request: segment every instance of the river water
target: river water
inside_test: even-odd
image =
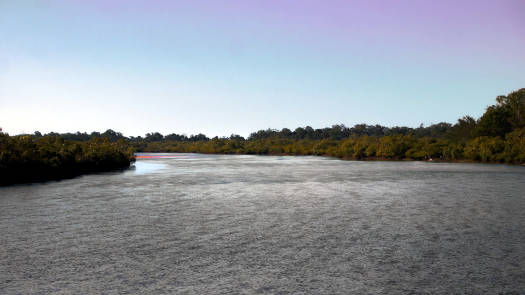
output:
[[[0,188],[0,294],[174,294],[448,294],[452,293],[469,294],[525,293],[525,167],[500,165],[411,162],[370,162],[344,161],[320,157],[290,157],[172,154],[175,158],[139,159],[131,169],[118,172],[96,174],[60,181]]]

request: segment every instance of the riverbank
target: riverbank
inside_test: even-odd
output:
[[[125,142],[111,142],[106,139],[96,139],[85,142],[68,141],[58,137],[44,137],[34,141],[28,136],[10,136],[0,133],[0,185],[6,185],[72,178],[84,174],[109,171],[127,168],[135,159],[132,148]]]
[[[125,169],[130,167],[131,162],[125,163],[95,167],[84,167],[80,165],[75,167],[50,169],[34,170],[29,171],[28,169],[12,170],[7,174],[0,175],[0,186],[4,186],[8,185],[33,183],[51,181],[55,181],[74,178],[83,175],[95,173],[117,171]]]
[[[498,163],[521,164],[525,163],[525,127],[509,133],[505,138],[499,137],[482,136],[467,140],[455,140],[444,138],[418,137],[411,135],[391,135],[379,137],[365,135],[339,139],[297,139],[274,136],[266,138],[245,140],[237,138],[216,138],[198,141],[187,141],[165,140],[131,143],[137,152],[170,152],[216,154],[243,154],[266,155],[324,155],[343,159],[364,160],[430,160],[445,161],[449,162],[466,161],[488,163]]]

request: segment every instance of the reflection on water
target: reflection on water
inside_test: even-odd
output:
[[[136,161],[133,166],[133,172],[136,174],[142,174],[160,172],[164,167],[165,169],[166,165],[159,163],[144,161]]]
[[[135,168],[122,173],[99,173],[61,181],[0,188],[0,294],[94,293],[195,294],[228,294],[232,293],[265,294],[400,294],[414,293],[445,294],[456,293],[476,294],[521,293],[525,288],[525,167],[497,165],[408,162],[366,162],[344,161],[318,157],[284,157],[175,154],[173,158],[149,158],[136,160]]]

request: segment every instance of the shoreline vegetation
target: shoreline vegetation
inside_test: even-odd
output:
[[[360,124],[352,127],[341,125],[318,129],[307,126],[292,130],[285,128],[281,130],[270,129],[254,132],[247,138],[233,134],[229,137],[220,137],[209,138],[203,134],[189,136],[177,134],[163,135],[157,132],[149,133],[142,137],[127,137],[110,129],[103,133],[50,133],[43,135],[37,131],[33,134],[11,136],[0,132],[0,185],[67,178],[87,173],[106,171],[129,167],[135,159],[134,152],[169,152],[219,154],[294,155],[311,155],[326,156],[351,160],[423,160],[441,162],[471,162],[525,164],[525,87],[504,96],[497,96],[495,105],[489,106],[481,117],[477,119],[467,116],[461,118],[454,124],[444,122],[416,128]]]
[[[44,136],[37,138],[29,136],[10,136],[0,133],[0,185],[5,185],[72,178],[84,174],[109,171],[127,168],[135,159],[133,149],[126,141],[111,142],[105,138],[97,138],[83,142],[66,140],[59,136]]]

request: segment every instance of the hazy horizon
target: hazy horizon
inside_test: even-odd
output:
[[[523,1],[442,1],[435,3],[408,1],[304,1],[300,3],[277,1],[226,1],[210,3],[206,1],[95,1],[21,1],[0,3],[0,125],[9,134],[41,132],[88,132],[112,129],[128,136],[136,136],[151,132],[190,134],[204,133],[208,136],[248,135],[254,131],[270,128],[278,129],[305,126],[321,128],[337,124],[353,125],[362,123],[414,127],[442,122],[453,123],[465,114],[478,118],[495,97],[525,87],[525,22]]]

